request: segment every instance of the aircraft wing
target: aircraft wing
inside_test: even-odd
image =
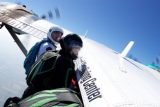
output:
[[[12,26],[15,32],[19,34],[28,34],[33,35],[39,38],[41,38],[46,35],[48,29],[41,29],[37,27],[39,26],[35,26],[34,23],[39,20],[41,19],[31,11],[27,10],[24,6],[20,5],[14,4],[1,3],[0,6],[0,21],[8,25]]]

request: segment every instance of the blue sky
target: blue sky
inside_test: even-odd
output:
[[[4,0],[11,2],[20,2],[26,5],[30,9],[39,15],[41,15],[48,12],[48,10],[54,10],[55,7],[58,7],[61,15],[60,19],[53,18],[52,22],[61,26],[67,29],[82,35],[88,30],[87,36],[92,39],[97,41],[109,47],[118,52],[122,51],[130,40],[136,41],[130,53],[142,63],[145,64],[149,64],[153,62],[157,56],[160,56],[160,1],[158,0]]]

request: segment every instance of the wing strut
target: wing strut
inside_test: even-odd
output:
[[[15,33],[12,28],[13,27],[8,26],[10,25],[4,24],[6,28],[9,32],[19,47],[26,57],[27,53],[27,51],[25,47],[24,46]]]

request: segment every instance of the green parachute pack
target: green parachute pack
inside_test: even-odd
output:
[[[46,90],[38,92],[24,99],[17,103],[11,102],[9,103],[7,107],[83,107],[83,105],[78,97],[77,98],[76,92],[70,90],[66,88],[57,88],[59,89],[50,90]]]

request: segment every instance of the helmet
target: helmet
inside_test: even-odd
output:
[[[56,43],[55,40],[54,41],[52,37],[51,37],[53,32],[56,32],[57,31],[62,33],[63,36],[63,29],[59,28],[61,27],[54,27],[56,26],[50,28],[48,33],[47,36],[52,42]]]
[[[65,52],[67,54],[74,60],[78,58],[78,50],[77,52],[72,50],[73,48],[77,48],[77,49],[82,47],[83,45],[82,39],[76,34],[69,34],[66,36],[62,39],[61,38],[60,44],[63,52]]]
[[[49,32],[53,33],[55,31],[61,32],[63,36],[63,31],[60,27],[54,26],[55,27],[51,27],[49,30]]]
[[[83,43],[81,38],[76,34],[69,34],[63,38],[60,44],[62,48],[62,49],[67,50],[69,50],[73,48],[79,47],[83,47]]]

